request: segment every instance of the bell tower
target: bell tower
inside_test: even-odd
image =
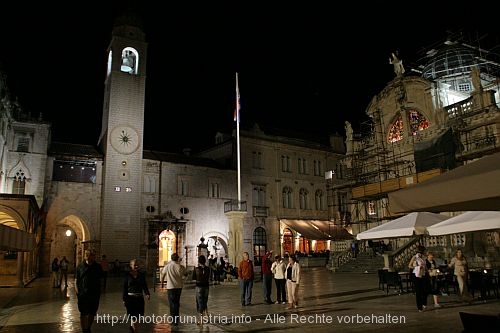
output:
[[[139,20],[129,15],[124,15],[116,19],[112,32],[111,41],[107,50],[107,62],[103,109],[102,126],[98,144],[104,155],[102,195],[100,217],[101,222],[99,231],[101,244],[101,253],[111,258],[129,259],[140,255],[140,248],[144,241],[142,236],[144,232],[140,217],[141,199],[145,92],[147,44]]]

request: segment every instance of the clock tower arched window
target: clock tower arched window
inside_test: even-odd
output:
[[[123,72],[133,74],[137,74],[138,72],[138,52],[134,49],[130,47],[127,47],[123,49],[121,58],[122,63],[121,64],[120,70]]]

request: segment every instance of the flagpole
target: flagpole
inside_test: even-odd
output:
[[[240,115],[240,97],[238,79],[238,73],[236,72],[236,120],[237,152],[237,174],[238,180],[237,178],[238,194],[238,210],[242,209],[241,208],[241,180],[240,151],[240,135],[239,131]]]

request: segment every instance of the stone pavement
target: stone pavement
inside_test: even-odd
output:
[[[304,333],[305,329],[313,329],[314,333],[327,332],[431,332],[444,331],[448,333],[462,332],[463,328],[459,316],[459,311],[486,314],[500,314],[500,300],[494,298],[484,301],[476,299],[471,306],[458,301],[456,295],[442,296],[440,300],[443,308],[433,309],[430,296],[428,310],[421,313],[416,310],[415,297],[412,293],[399,294],[392,289],[388,295],[378,289],[378,278],[376,274],[347,273],[333,273],[323,268],[304,269],[300,289],[299,308],[292,310],[285,310],[286,305],[276,304],[267,305],[263,302],[261,282],[254,283],[252,306],[242,307],[240,303],[239,289],[236,284],[211,286],[209,301],[210,322],[200,326],[193,322],[188,322],[195,314],[194,286],[188,285],[184,288],[181,299],[181,315],[184,322],[177,326],[169,325],[168,308],[165,290],[151,287],[151,300],[146,303],[146,323],[140,325],[139,332],[265,332],[279,331]],[[52,289],[48,278],[38,278],[25,288],[0,288],[0,333],[38,333],[81,332],[78,311],[72,282],[66,290]],[[121,297],[122,278],[112,277],[108,280],[108,289],[103,293],[98,314],[101,322],[93,325],[92,332],[129,332]],[[273,284],[273,297],[276,288]]]

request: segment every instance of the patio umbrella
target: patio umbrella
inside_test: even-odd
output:
[[[500,229],[500,211],[469,211],[441,222],[427,228],[428,234],[432,236],[446,235],[451,234],[478,231]]]
[[[414,212],[395,219],[373,228],[357,234],[357,240],[380,239],[389,238],[410,237],[414,235],[421,235],[426,233],[428,227],[443,221],[449,217],[440,214],[425,212]]]

